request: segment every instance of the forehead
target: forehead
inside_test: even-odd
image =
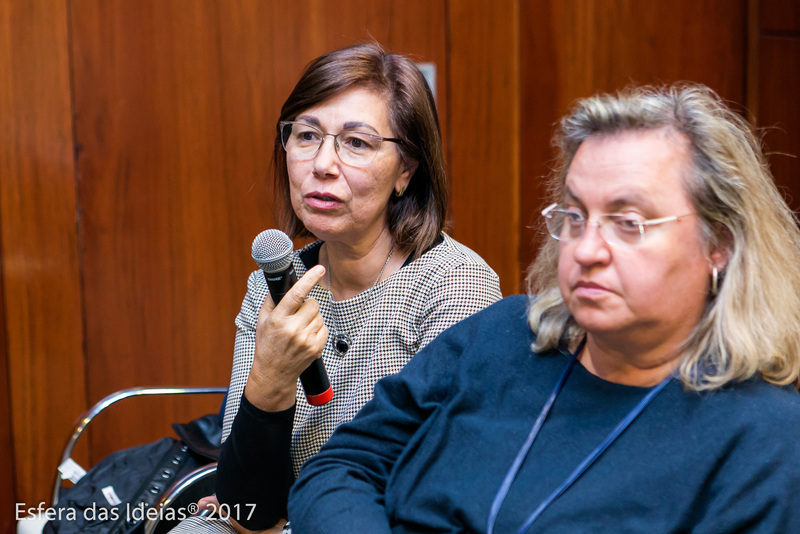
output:
[[[336,131],[343,129],[351,129],[355,127],[367,126],[386,136],[390,125],[388,107],[386,98],[378,91],[363,87],[354,87],[337,94],[326,100],[301,112],[297,118],[320,126],[324,129]]]
[[[590,137],[581,144],[572,160],[565,179],[565,192],[568,199],[572,198],[588,205],[593,204],[607,208],[619,208],[631,205],[655,209],[658,205],[666,210],[684,208],[690,205],[685,186],[685,178],[690,166],[688,140],[681,134],[673,130],[661,129],[655,130],[631,131]]]

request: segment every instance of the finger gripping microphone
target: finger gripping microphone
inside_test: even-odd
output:
[[[282,231],[275,229],[262,231],[254,240],[252,246],[252,256],[257,265],[264,273],[272,301],[277,305],[290,289],[298,281],[292,261],[293,245],[291,239]],[[301,373],[300,380],[309,404],[316,406],[322,405],[330,401],[333,397],[333,392],[321,357],[313,360],[307,369]]]

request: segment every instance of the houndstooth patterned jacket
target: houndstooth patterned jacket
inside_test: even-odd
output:
[[[322,355],[334,393],[333,400],[322,406],[312,407],[307,401],[300,386],[298,390],[292,440],[292,461],[295,477],[304,462],[318,451],[339,424],[351,419],[372,396],[375,383],[384,376],[398,372],[416,353],[446,328],[501,298],[498,276],[476,253],[443,233],[441,243],[378,284],[372,292],[368,290],[347,300],[334,301],[338,329],[349,334],[354,341],[345,356],[337,356],[332,348],[333,328],[329,291],[318,285],[308,295],[316,300],[331,335]],[[247,293],[236,321],[237,330],[231,379],[223,426],[223,442],[229,435],[254,357],[257,316],[269,290],[261,270],[250,274]],[[234,532],[226,522],[197,519],[183,521],[172,533]],[[315,263],[321,242],[315,242],[295,252],[294,265],[299,278]]]

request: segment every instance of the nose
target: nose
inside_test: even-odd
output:
[[[338,170],[339,158],[335,147],[336,141],[332,134],[325,134],[321,143],[314,157],[314,173],[321,177],[328,176],[334,176],[338,175]],[[328,142],[328,136],[332,137]]]
[[[581,237],[574,241],[574,251],[573,253],[575,261],[583,265],[604,264],[610,260],[611,255],[609,246],[602,233],[602,227],[600,223],[592,220],[586,222],[586,227]]]

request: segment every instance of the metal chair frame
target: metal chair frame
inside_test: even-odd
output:
[[[164,509],[172,507],[183,495],[185,492],[194,490],[196,485],[202,483],[205,479],[216,476],[217,461],[197,468],[185,475],[166,490],[154,507]],[[157,534],[166,531],[161,525],[161,519],[160,514],[156,517],[146,519],[144,523],[144,534]]]
[[[122,400],[133,397],[172,395],[223,394],[227,392],[227,387],[168,387],[138,387],[121,390],[108,395],[82,414],[77,420],[73,428],[72,432],[63,449],[59,466],[69,459],[80,437],[94,418],[103,411],[112,405]],[[53,485],[51,501],[52,506],[58,505],[63,479],[58,471]]]

